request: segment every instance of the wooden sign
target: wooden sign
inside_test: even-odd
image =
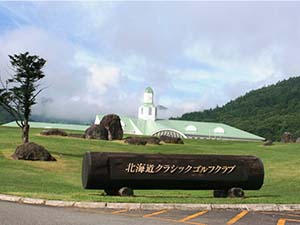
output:
[[[83,187],[87,189],[118,189],[124,187],[128,187],[134,189],[182,189],[205,190],[209,189],[216,190],[228,190],[233,187],[238,187],[247,190],[257,190],[263,185],[264,177],[264,170],[263,165],[260,159],[254,156],[211,155],[176,155],[154,154],[113,153],[109,152],[87,152],[83,158],[82,177]]]

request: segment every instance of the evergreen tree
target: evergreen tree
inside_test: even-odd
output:
[[[43,89],[40,88],[39,81],[41,79],[45,76],[42,69],[46,62],[46,60],[35,55],[31,55],[27,52],[16,55],[9,55],[10,61],[14,74],[2,84],[2,88],[0,88],[0,104],[15,120],[18,125],[22,130],[22,135],[23,143],[29,143],[29,118],[31,114],[31,109],[34,104],[36,104],[36,97]]]
[[[295,137],[299,137],[300,133],[300,77],[294,77],[284,80],[275,84],[252,91],[234,100],[229,102],[223,106],[199,112],[194,112],[183,114],[182,117],[175,119],[209,122],[222,122],[227,124],[272,140],[280,140],[282,134],[286,131],[293,133]]]

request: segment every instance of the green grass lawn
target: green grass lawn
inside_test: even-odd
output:
[[[21,142],[21,130],[17,128],[0,127],[0,193],[5,194],[10,194],[28,197],[63,200],[90,201],[120,202],[191,203],[300,203],[300,144],[285,144],[277,143],[273,146],[265,147],[262,143],[250,142],[194,140],[186,140],[184,145],[175,145],[167,144],[156,146],[133,146],[122,143],[118,141],[108,142],[110,141],[88,140],[64,137],[48,137],[39,135],[40,129],[31,129],[31,141],[35,142],[44,146],[57,158],[58,162],[31,162],[33,161],[12,160],[10,156]],[[119,197],[103,196],[103,190],[84,190],[81,185],[81,164],[82,156],[87,151],[104,151],[125,152],[174,154],[223,154],[246,155],[254,155],[262,159],[265,169],[265,181],[263,186],[260,190],[254,191],[245,191],[246,198],[240,199],[217,199],[212,197],[212,191],[158,190],[135,190],[135,197]]]

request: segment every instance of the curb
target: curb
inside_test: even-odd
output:
[[[0,194],[0,200],[4,201],[35,205],[42,205],[56,207],[72,207],[90,209],[117,209],[140,210],[162,210],[166,209],[173,210],[216,210],[237,210],[260,211],[270,211],[274,212],[291,211],[300,211],[300,204],[180,204],[148,203],[117,203],[95,202],[82,202],[68,201],[50,200],[29,198],[25,198],[16,196]]]

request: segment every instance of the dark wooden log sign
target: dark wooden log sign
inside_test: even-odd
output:
[[[88,152],[84,155],[82,169],[82,181],[84,189],[95,189],[116,190],[124,187],[128,187],[132,189],[170,189],[211,190],[228,190],[233,187],[237,187],[246,190],[257,190],[262,187],[264,179],[264,169],[262,161],[258,158],[254,156],[213,155],[202,155],[148,154],[121,153],[101,152]]]

